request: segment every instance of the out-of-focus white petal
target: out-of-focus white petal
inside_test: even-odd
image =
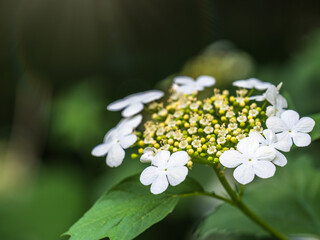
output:
[[[118,129],[115,127],[111,129],[105,134],[104,139],[104,143],[108,143],[113,142],[117,135]]]
[[[170,156],[170,157],[168,161],[168,168],[179,166],[184,166],[188,162],[190,158],[186,151],[179,151],[174,153]]]
[[[133,117],[127,118],[122,119],[119,123],[118,122],[117,128],[126,127],[136,128],[141,122],[142,120],[142,115],[140,114],[141,115],[137,115]]]
[[[277,96],[279,93],[279,92],[275,86],[274,85],[270,85],[272,86],[269,86],[266,92],[266,98],[268,102],[274,106],[276,105],[276,100]]]
[[[120,137],[125,136],[130,134],[134,131],[133,130],[131,127],[127,126],[123,127],[116,128],[116,132],[115,137],[117,139],[122,138]]]
[[[188,173],[188,168],[184,166],[182,166],[178,167],[168,168],[167,173],[167,177],[170,184],[170,185],[175,186],[179,184],[184,181]]]
[[[258,148],[255,153],[255,158],[260,160],[271,161],[275,158],[276,154],[276,150],[272,147],[268,146],[262,146]]]
[[[140,102],[135,102],[137,103],[133,103],[127,106],[122,112],[122,116],[125,117],[129,117],[133,116],[138,113],[142,111],[143,109],[143,104]]]
[[[249,163],[244,163],[237,167],[233,173],[234,178],[240,183],[243,184],[247,184],[251,182],[254,178],[254,173],[253,166]]]
[[[196,84],[203,87],[208,87],[213,86],[216,82],[215,78],[211,77],[212,76],[203,75],[201,76],[199,76],[196,80]]]
[[[179,86],[177,90],[176,90],[178,93],[191,94],[195,92],[196,90],[196,89],[193,85],[189,86],[191,85],[187,85],[183,86]]]
[[[267,145],[268,143],[264,137],[259,133],[255,131],[254,132],[250,132],[249,135],[250,138],[254,138],[255,139],[260,143],[264,145]]]
[[[249,78],[251,79],[244,80],[240,80],[233,82],[233,86],[239,87],[242,88],[246,88],[250,89],[254,88],[258,90],[264,90],[268,88],[272,84],[268,82],[264,82],[256,78]]]
[[[258,177],[263,178],[269,178],[273,176],[276,170],[276,168],[272,162],[266,161],[257,161],[253,164],[253,168],[254,172]]]
[[[308,133],[312,131],[315,125],[315,121],[312,118],[308,117],[302,117],[296,124],[292,130],[296,132]]]
[[[246,158],[239,152],[235,150],[228,150],[224,152],[223,152],[219,159],[221,164],[226,167],[229,168],[234,168],[243,163],[246,161]]]
[[[163,97],[164,96],[164,92],[163,92],[159,90],[151,90],[144,92],[142,96],[141,102],[146,103],[148,103],[154,101]]]
[[[190,77],[184,76],[178,76],[176,77],[175,77],[173,81],[174,81],[174,83],[181,85],[194,85],[195,83],[194,79]]]
[[[92,155],[98,157],[106,155],[109,150],[111,145],[109,144],[103,143],[101,144],[100,144],[93,148],[93,150],[91,152]]]
[[[249,97],[249,100],[260,101],[264,101],[266,99],[266,95],[264,94],[262,95],[258,95]]]
[[[266,124],[267,128],[271,130],[276,133],[289,130],[287,126],[283,120],[278,117],[272,116],[266,120]]]
[[[251,156],[257,150],[259,146],[259,142],[255,138],[247,137],[239,141],[239,143],[237,145],[237,149],[242,153],[247,156]]]
[[[159,172],[158,176],[157,177],[153,182],[151,185],[151,192],[156,195],[161,193],[163,192],[167,189],[168,185],[168,181],[166,176],[165,173]]]
[[[281,152],[277,151],[276,151],[276,156],[274,160],[272,161],[275,165],[283,167],[284,166],[287,164],[287,160],[286,158]]]
[[[112,111],[117,111],[121,110],[130,104],[130,99],[126,98],[122,98],[124,99],[117,100],[111,103],[107,106],[107,110]]]
[[[137,140],[137,136],[134,134],[130,134],[132,135],[127,135],[122,137],[119,139],[121,147],[124,149],[126,149],[133,145],[136,141]]]
[[[149,185],[153,183],[156,179],[158,176],[159,171],[158,168],[154,167],[155,166],[150,166],[143,170],[143,171],[140,176],[140,182],[144,185]]]
[[[282,109],[287,108],[288,106],[287,100],[281,95],[279,93],[276,98],[276,105],[279,110]]]
[[[121,144],[113,144],[108,152],[106,159],[106,164],[111,167],[118,167],[122,162],[125,156],[125,152],[120,145]]]
[[[147,163],[152,162],[153,158],[154,159],[157,152],[157,149],[155,148],[150,147],[146,147],[143,151],[143,153],[140,159],[141,162],[143,163]]]
[[[295,111],[291,110],[287,110],[285,111],[281,114],[281,118],[285,123],[287,125],[288,129],[292,130],[297,123],[298,123],[299,119],[299,114]]]
[[[305,133],[298,133],[300,132],[296,133],[297,132],[293,133],[292,132],[292,136],[294,144],[299,147],[303,147],[308,146],[311,142],[311,138],[309,134]]]
[[[166,150],[160,150],[162,151],[158,152],[152,162],[152,165],[156,166],[162,169],[165,169],[167,167],[168,161],[170,157],[170,152]]]

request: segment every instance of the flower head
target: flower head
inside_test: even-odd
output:
[[[157,153],[155,157],[152,161],[152,166],[147,167],[140,175],[140,180],[143,185],[151,185],[151,192],[154,194],[159,194],[165,191],[169,184],[175,186],[179,184],[184,181],[188,173],[188,168],[185,166],[189,160],[189,156],[185,151],[181,151],[174,153],[170,156],[170,152],[166,150],[162,150]]]
[[[312,118],[308,117],[304,117],[300,119],[299,114],[292,110],[287,110],[282,113],[280,117],[269,117],[266,122],[267,127],[273,131],[273,132],[278,133],[279,138],[284,139],[292,146],[292,140],[297,147],[303,147],[308,146],[311,142],[311,136],[307,133],[311,132],[315,124],[315,122]]]
[[[191,94],[198,91],[202,91],[205,87],[209,87],[214,85],[216,81],[214,77],[203,75],[203,76],[199,76],[196,80],[194,80],[190,77],[184,76],[179,76],[175,78],[174,79],[174,88],[178,93]]]
[[[122,112],[122,116],[125,117],[130,117],[135,115],[143,110],[143,104],[148,103],[161,98],[165,94],[161,91],[157,90],[149,90],[151,91],[147,91],[130,95],[122,99],[116,101],[108,105],[107,109],[110,111],[118,111],[124,109]]]
[[[239,183],[244,184],[250,183],[254,178],[255,174],[256,175],[261,178],[269,178],[273,176],[276,169],[274,165],[271,161],[275,158],[276,154],[275,149],[271,147],[267,146],[260,146],[258,140],[252,137],[248,137],[243,139],[239,142],[237,146],[237,150],[229,150],[224,152],[220,157],[220,163],[224,166],[228,168],[236,168],[233,174],[234,177]]]

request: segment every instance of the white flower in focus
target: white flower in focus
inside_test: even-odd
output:
[[[311,142],[311,136],[307,133],[311,132],[315,124],[315,122],[312,118],[308,117],[304,117],[300,118],[298,113],[292,110],[287,110],[282,113],[280,118],[273,116],[268,118],[266,122],[267,128],[272,130],[273,132],[278,133],[278,137],[287,141],[291,146],[293,141],[295,145],[299,147],[303,147],[308,146]]]
[[[185,76],[179,76],[174,78],[174,88],[178,93],[191,94],[192,94],[197,91],[202,91],[205,87],[209,87],[213,86],[216,82],[215,78],[214,78],[210,76],[202,75],[204,76],[200,76],[195,80],[193,80],[193,78]]]
[[[184,151],[180,151],[173,153],[170,157],[170,152],[165,150],[161,150],[163,151],[158,152],[152,162],[152,166],[148,167],[142,172],[140,176],[140,180],[143,185],[151,185],[151,193],[155,194],[159,194],[163,192],[167,189],[168,185],[175,186],[179,184],[184,181],[188,173],[188,168],[185,166],[189,160],[189,155]]]
[[[253,180],[255,175],[261,178],[269,178],[273,176],[276,170],[275,165],[271,161],[276,157],[276,152],[274,148],[267,146],[260,146],[258,141],[254,138],[248,137],[241,140],[237,145],[237,150],[228,150],[222,153],[220,157],[220,163],[224,166],[228,168],[236,168],[233,173],[234,178],[241,184],[245,184],[249,183]]]
[[[271,116],[280,116],[284,109],[288,107],[288,105],[286,99],[280,94],[279,93],[279,89],[273,85],[271,85],[266,92],[266,100],[273,106],[268,106],[266,111],[266,115],[270,117]]]
[[[106,164],[111,167],[115,167],[120,166],[125,156],[125,152],[124,149],[127,149],[135,143],[137,139],[136,135],[132,133],[133,129],[129,126],[120,128],[116,127],[110,130],[105,136],[103,143],[96,146],[92,151],[91,154],[98,157],[107,155],[106,160]]]
[[[157,149],[153,147],[146,147],[143,151],[143,153],[140,159],[141,162],[144,163],[148,163],[152,162],[152,161],[155,157],[157,153]]]
[[[132,94],[122,99],[116,101],[112,103],[107,106],[107,110],[112,111],[119,111],[123,109],[122,114],[123,117],[130,117],[135,115],[143,110],[143,104],[148,103],[161,98],[165,94],[161,91],[157,90],[149,90],[151,91],[147,91],[139,93]]]
[[[244,80],[240,80],[233,82],[233,86],[250,89],[254,88],[258,90],[264,90],[268,88],[268,87],[272,85],[272,84],[268,82],[264,82],[256,78],[249,78],[251,79]]]
[[[272,131],[270,129],[267,129],[263,130],[263,136],[259,133],[254,131],[249,134],[249,137],[253,137],[253,138],[257,139],[262,146],[268,146],[273,147],[276,151],[276,156],[274,160],[272,162],[277,165],[282,167],[286,165],[287,164],[287,160],[285,156],[280,152],[278,150],[285,152],[289,152],[291,147],[290,143],[284,139],[279,139],[277,135]]]

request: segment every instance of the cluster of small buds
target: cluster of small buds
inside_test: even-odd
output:
[[[193,160],[198,156],[206,159],[210,162],[218,162],[221,155],[224,151],[235,148],[238,142],[242,139],[248,136],[251,131],[263,132],[262,122],[266,121],[266,115],[261,106],[256,103],[249,100],[248,90],[244,89],[236,90],[236,96],[231,96],[228,90],[221,91],[215,88],[211,97],[201,100],[196,93],[189,95],[172,90],[166,104],[162,103],[151,103],[147,108],[152,114],[152,120],[145,123],[143,132],[137,132],[137,144],[139,148],[138,152],[141,156],[145,147],[153,147],[159,150],[168,150],[173,153],[179,151],[186,151]],[[139,155],[133,154],[134,158]]]

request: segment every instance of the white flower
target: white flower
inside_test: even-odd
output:
[[[271,85],[266,92],[266,97],[267,101],[273,106],[268,106],[266,112],[267,116],[280,116],[284,109],[288,107],[288,105],[286,99],[280,94],[279,93],[279,89],[273,85]]]
[[[276,156],[274,160],[272,162],[277,165],[282,167],[286,165],[287,164],[287,160],[285,156],[280,152],[278,150],[286,152],[290,152],[291,145],[289,142],[284,139],[279,139],[278,135],[277,135],[272,131],[269,129],[264,129],[263,132],[264,138],[260,133],[253,131],[255,132],[250,132],[249,137],[253,137],[253,138],[257,139],[262,146],[268,146],[273,147],[276,151]]]
[[[202,91],[205,87],[209,87],[214,85],[216,81],[214,77],[203,75],[203,76],[199,76],[196,80],[193,80],[193,78],[185,76],[179,76],[174,78],[174,89],[178,92],[180,93],[191,94],[197,91]]]
[[[287,110],[282,113],[280,118],[273,116],[268,118],[266,122],[267,128],[272,130],[273,132],[278,133],[279,138],[284,139],[292,146],[292,139],[296,146],[301,147],[308,146],[311,142],[311,137],[307,133],[311,132],[315,124],[315,122],[312,118],[308,117],[304,117],[300,119],[299,114],[292,110]]]
[[[116,127],[110,130],[105,136],[103,143],[96,146],[92,151],[92,155],[97,156],[103,156],[107,155],[106,160],[106,164],[111,167],[115,167],[119,166],[122,162],[125,156],[125,151],[122,149],[127,149],[135,143],[137,139],[136,135],[132,133],[133,129],[127,126],[128,127],[122,127],[120,128]]]
[[[254,178],[255,174],[256,175],[261,178],[269,178],[273,176],[276,169],[274,165],[271,161],[275,158],[276,154],[275,149],[271,147],[267,146],[260,146],[258,141],[254,138],[248,137],[241,140],[237,145],[237,150],[230,150],[223,152],[220,158],[220,163],[224,166],[228,168],[235,168],[233,175],[234,177],[239,183],[244,184],[250,183]]]
[[[148,167],[142,172],[140,176],[140,180],[143,185],[151,185],[151,192],[154,194],[159,194],[165,191],[169,184],[175,186],[179,184],[184,181],[188,173],[188,169],[185,165],[189,160],[189,155],[184,151],[180,151],[173,153],[170,157],[170,152],[165,150],[161,150],[163,151],[158,152],[152,162],[152,166]]]
[[[122,99],[116,101],[108,105],[107,108],[110,111],[118,111],[124,109],[122,112],[122,116],[125,117],[130,117],[142,111],[143,109],[143,104],[151,102],[160,98],[165,94],[161,91],[157,90],[149,90],[151,91],[147,91],[139,93],[132,94]]]
[[[117,126],[118,129],[122,128],[129,127],[133,129],[134,129],[141,123],[142,119],[142,115],[136,115],[136,116],[128,118],[125,118],[120,121]]]
[[[150,163],[155,157],[157,153],[158,152],[156,148],[150,147],[146,147],[143,151],[143,153],[140,159],[141,162],[144,163]]]
[[[251,79],[244,80],[240,80],[233,82],[233,86],[250,89],[254,88],[258,90],[264,90],[268,88],[272,84],[268,82],[264,82],[256,78],[249,78]]]

